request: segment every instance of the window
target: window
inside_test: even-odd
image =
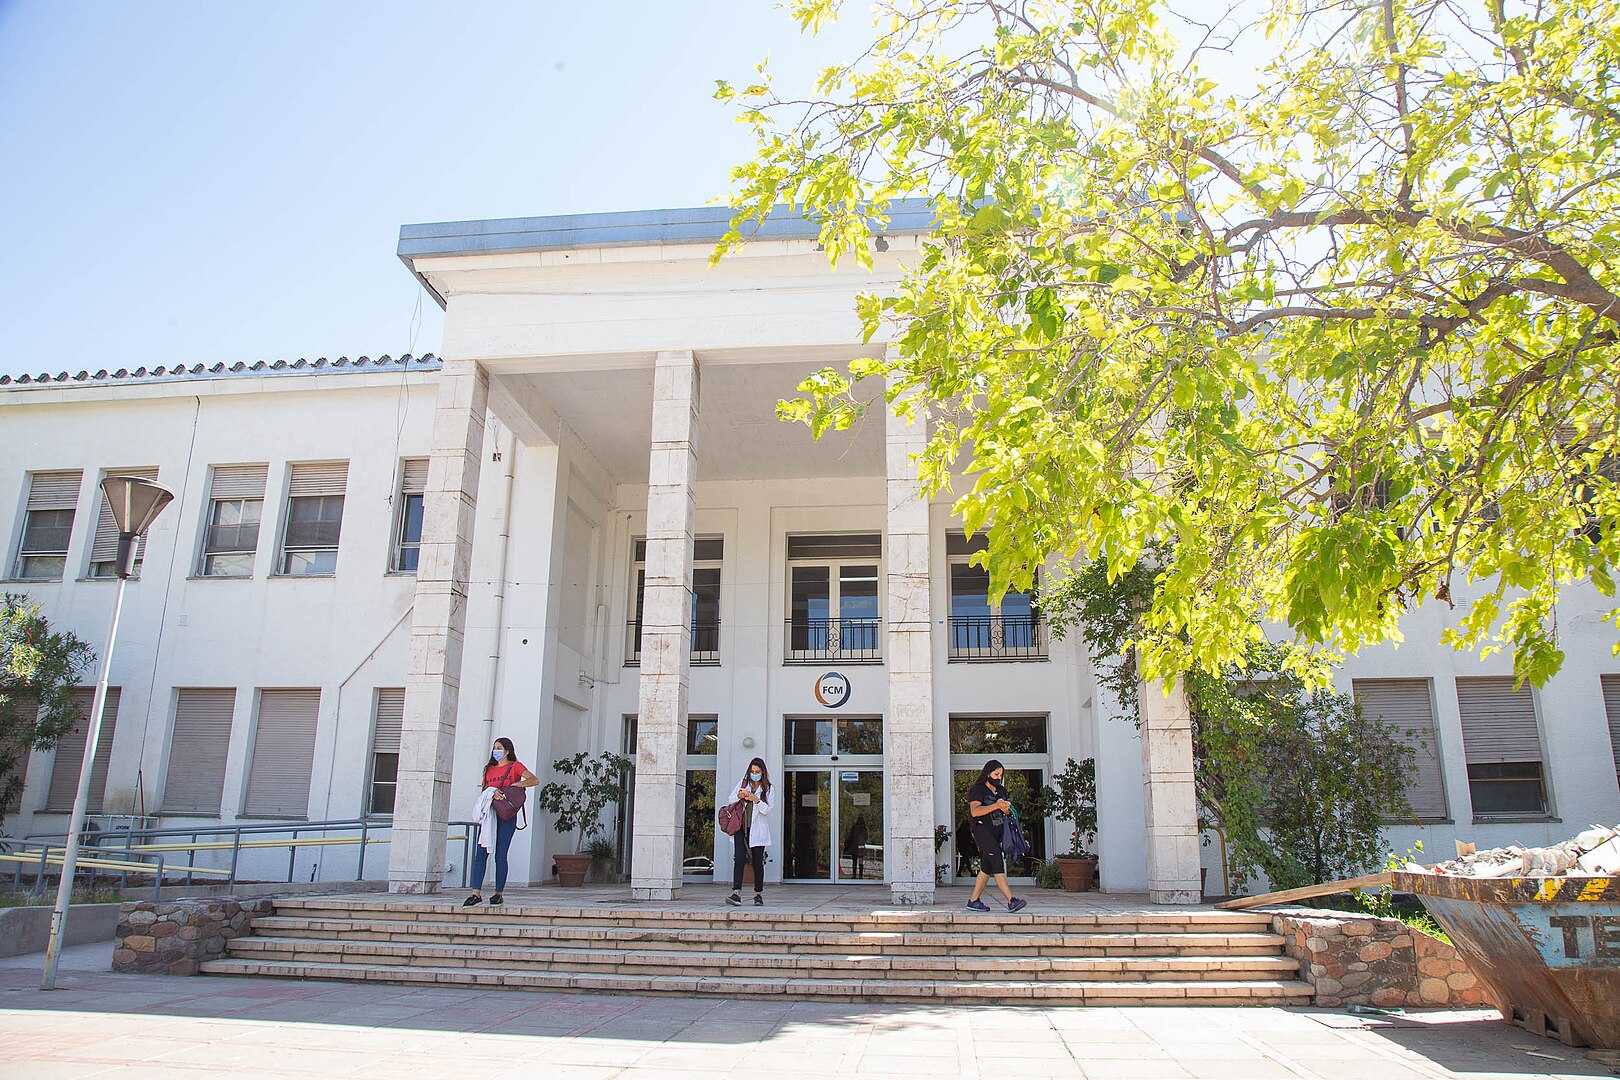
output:
[[[88,720],[94,701],[94,687],[74,690],[74,700],[83,721],[61,737],[56,746],[45,809],[49,811],[70,812],[73,807],[83,762],[88,733]],[[87,805],[89,813],[99,813],[102,808],[121,693],[119,688],[109,686],[102,714],[102,723],[94,756]]]
[[[1456,684],[1474,818],[1500,816],[1541,816],[1548,812],[1541,745],[1532,693],[1528,686],[1515,689],[1513,677],[1457,678]]]
[[[714,871],[717,770],[716,764],[718,721],[714,716],[691,716],[688,720],[685,767],[685,819],[683,865],[684,875],[690,877],[713,878]]]
[[[1611,748],[1618,776],[1620,776],[1620,675],[1605,675],[1600,678],[1607,721],[1611,742]]]
[[[1051,769],[1048,716],[952,717],[948,720],[952,776],[953,837],[948,843],[955,875],[966,878],[977,872],[978,849],[970,833],[967,793],[976,781],[985,762],[993,758],[1002,761],[1009,800],[1019,814],[1032,851],[1023,859],[1008,863],[1010,875],[1032,875],[1037,862],[1045,859],[1048,850],[1047,823],[1039,813],[1038,799]],[[941,849],[942,860],[948,849]]]
[[[1415,773],[1408,777],[1407,797],[1411,819],[1420,824],[1448,820],[1447,803],[1431,697],[1431,685],[1429,679],[1366,679],[1352,681],[1353,694],[1365,716],[1379,720],[1403,737],[1414,752]]]
[[[788,537],[789,617],[787,621],[787,663],[811,663],[834,659],[857,662],[880,662],[882,629],[879,594],[881,538],[878,534],[854,535],[805,535]]]
[[[404,459],[401,474],[400,499],[398,503],[394,550],[390,569],[395,572],[413,573],[417,570],[422,532],[425,489],[430,459]]]
[[[221,812],[228,751],[234,716],[235,689],[182,689],[177,691],[174,723],[170,740],[161,813],[217,817]]]
[[[13,730],[0,740],[0,775],[5,778],[0,784],[0,816],[8,816],[21,810],[27,770],[32,750],[31,741],[27,739],[23,728]],[[37,719],[39,707],[37,697],[27,693],[12,692],[10,705],[17,717],[29,731]]]
[[[119,535],[110,505],[103,491],[98,498],[100,508],[90,556],[90,576],[94,578],[116,578],[116,558]],[[157,481],[159,470],[155,467],[129,469],[108,470],[105,476],[130,476]],[[146,536],[141,536],[137,542],[133,575],[138,578],[146,544]]]
[[[279,573],[291,576],[328,576],[335,573],[345,494],[348,462],[292,465],[289,482],[286,520]]]
[[[200,574],[211,577],[252,577],[268,468],[262,465],[213,466],[210,484],[210,499],[204,537]]]
[[[949,660],[954,661],[997,660],[1046,660],[1045,631],[1032,592],[1007,592],[996,606],[989,603],[990,576],[988,570],[972,563],[972,555],[987,548],[983,535],[971,538],[952,532],[946,538],[951,593]]]
[[[370,788],[367,809],[368,816],[391,816],[394,812],[402,738],[405,692],[404,688],[378,688],[374,706]]]
[[[14,573],[15,578],[31,580],[60,580],[64,574],[76,505],[82,480],[82,470],[31,473],[29,479],[29,494]]]
[[[244,816],[280,819],[302,819],[307,815],[320,696],[319,690],[261,690],[244,810]]]
[[[723,538],[697,538],[694,543],[692,580],[691,645],[690,663],[695,666],[716,665],[720,662],[719,650],[721,574],[723,562]],[[645,569],[647,541],[639,538],[634,545],[635,604],[634,615],[627,628],[627,667],[639,664],[642,626],[644,615]]]

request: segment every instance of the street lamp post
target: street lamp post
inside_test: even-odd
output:
[[[118,587],[87,730],[79,779],[73,805],[58,890],[51,921],[41,989],[53,990],[71,897],[95,756],[98,745],[116,635],[128,578],[133,572],[138,544],[174,494],[148,479],[128,476],[108,476],[100,484],[119,532],[115,569]]]

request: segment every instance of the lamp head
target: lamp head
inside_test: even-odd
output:
[[[107,499],[109,507],[119,532],[139,536],[145,535],[157,517],[174,497],[170,491],[153,481],[138,477],[114,475],[105,478],[100,485]]]

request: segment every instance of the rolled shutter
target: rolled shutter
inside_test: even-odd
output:
[[[10,815],[19,811],[31,752],[31,743],[24,732],[31,732],[38,713],[38,699],[31,694],[13,692],[10,696],[10,706],[23,725],[0,740],[0,774],[7,778],[0,782],[0,814]]]
[[[425,492],[429,469],[429,459],[422,458],[418,459],[407,459],[403,462],[402,479],[402,494],[421,494]]]
[[[210,499],[260,499],[264,497],[268,468],[266,464],[254,465],[216,466],[213,470],[210,487]]]
[[[83,474],[81,469],[70,471],[42,472],[31,474],[27,510],[37,510],[72,510],[76,507]]]
[[[114,561],[117,553],[118,530],[108,501],[103,491],[99,499],[100,508],[91,555],[91,563]],[[111,471],[106,475],[131,476],[154,481],[158,479],[159,470],[155,467]],[[143,557],[146,537],[142,535],[137,544],[137,559]]]
[[[1353,692],[1365,715],[1376,718],[1393,729],[1414,750],[1416,773],[1408,779],[1407,795],[1411,816],[1420,821],[1438,821],[1447,818],[1447,803],[1431,697],[1430,682],[1426,679],[1369,679],[1353,681]]]
[[[216,816],[220,814],[235,701],[235,689],[183,689],[178,692],[166,770],[162,812]]]
[[[374,722],[373,753],[399,753],[401,749],[405,690],[401,688],[382,688],[377,691],[376,709]]]
[[[57,744],[47,796],[46,809],[56,811],[72,811],[88,734],[88,720],[94,699],[94,688],[80,688],[74,692],[74,699],[83,720],[61,737]],[[93,763],[87,806],[88,812],[99,813],[102,808],[120,698],[120,688],[109,687],[103,711],[101,731]]]
[[[339,495],[345,494],[348,461],[337,462],[296,464],[292,466],[288,490],[288,497]]]
[[[1466,761],[1471,765],[1510,762],[1541,762],[1542,754],[1531,689],[1527,686],[1515,689],[1513,677],[1474,677],[1456,679]]]
[[[1611,748],[1618,774],[1620,774],[1620,675],[1603,675],[1601,681],[1605,708],[1611,743]]]
[[[244,811],[247,816],[300,819],[307,816],[320,695],[319,690],[265,690],[260,692],[259,710]]]

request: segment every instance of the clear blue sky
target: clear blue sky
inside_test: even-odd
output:
[[[766,53],[784,86],[807,86],[813,72],[834,58],[838,40],[809,41],[767,0],[635,0],[613,3],[294,0],[280,3],[46,0],[0,0],[0,372],[15,373],[320,356],[400,354],[410,348],[419,288],[394,255],[399,225],[414,222],[699,205],[724,192],[729,167],[749,154],[747,134],[712,97],[716,77],[743,78]],[[417,353],[439,348],[440,310],[423,294]],[[866,22],[858,16],[838,31],[846,49]]]

